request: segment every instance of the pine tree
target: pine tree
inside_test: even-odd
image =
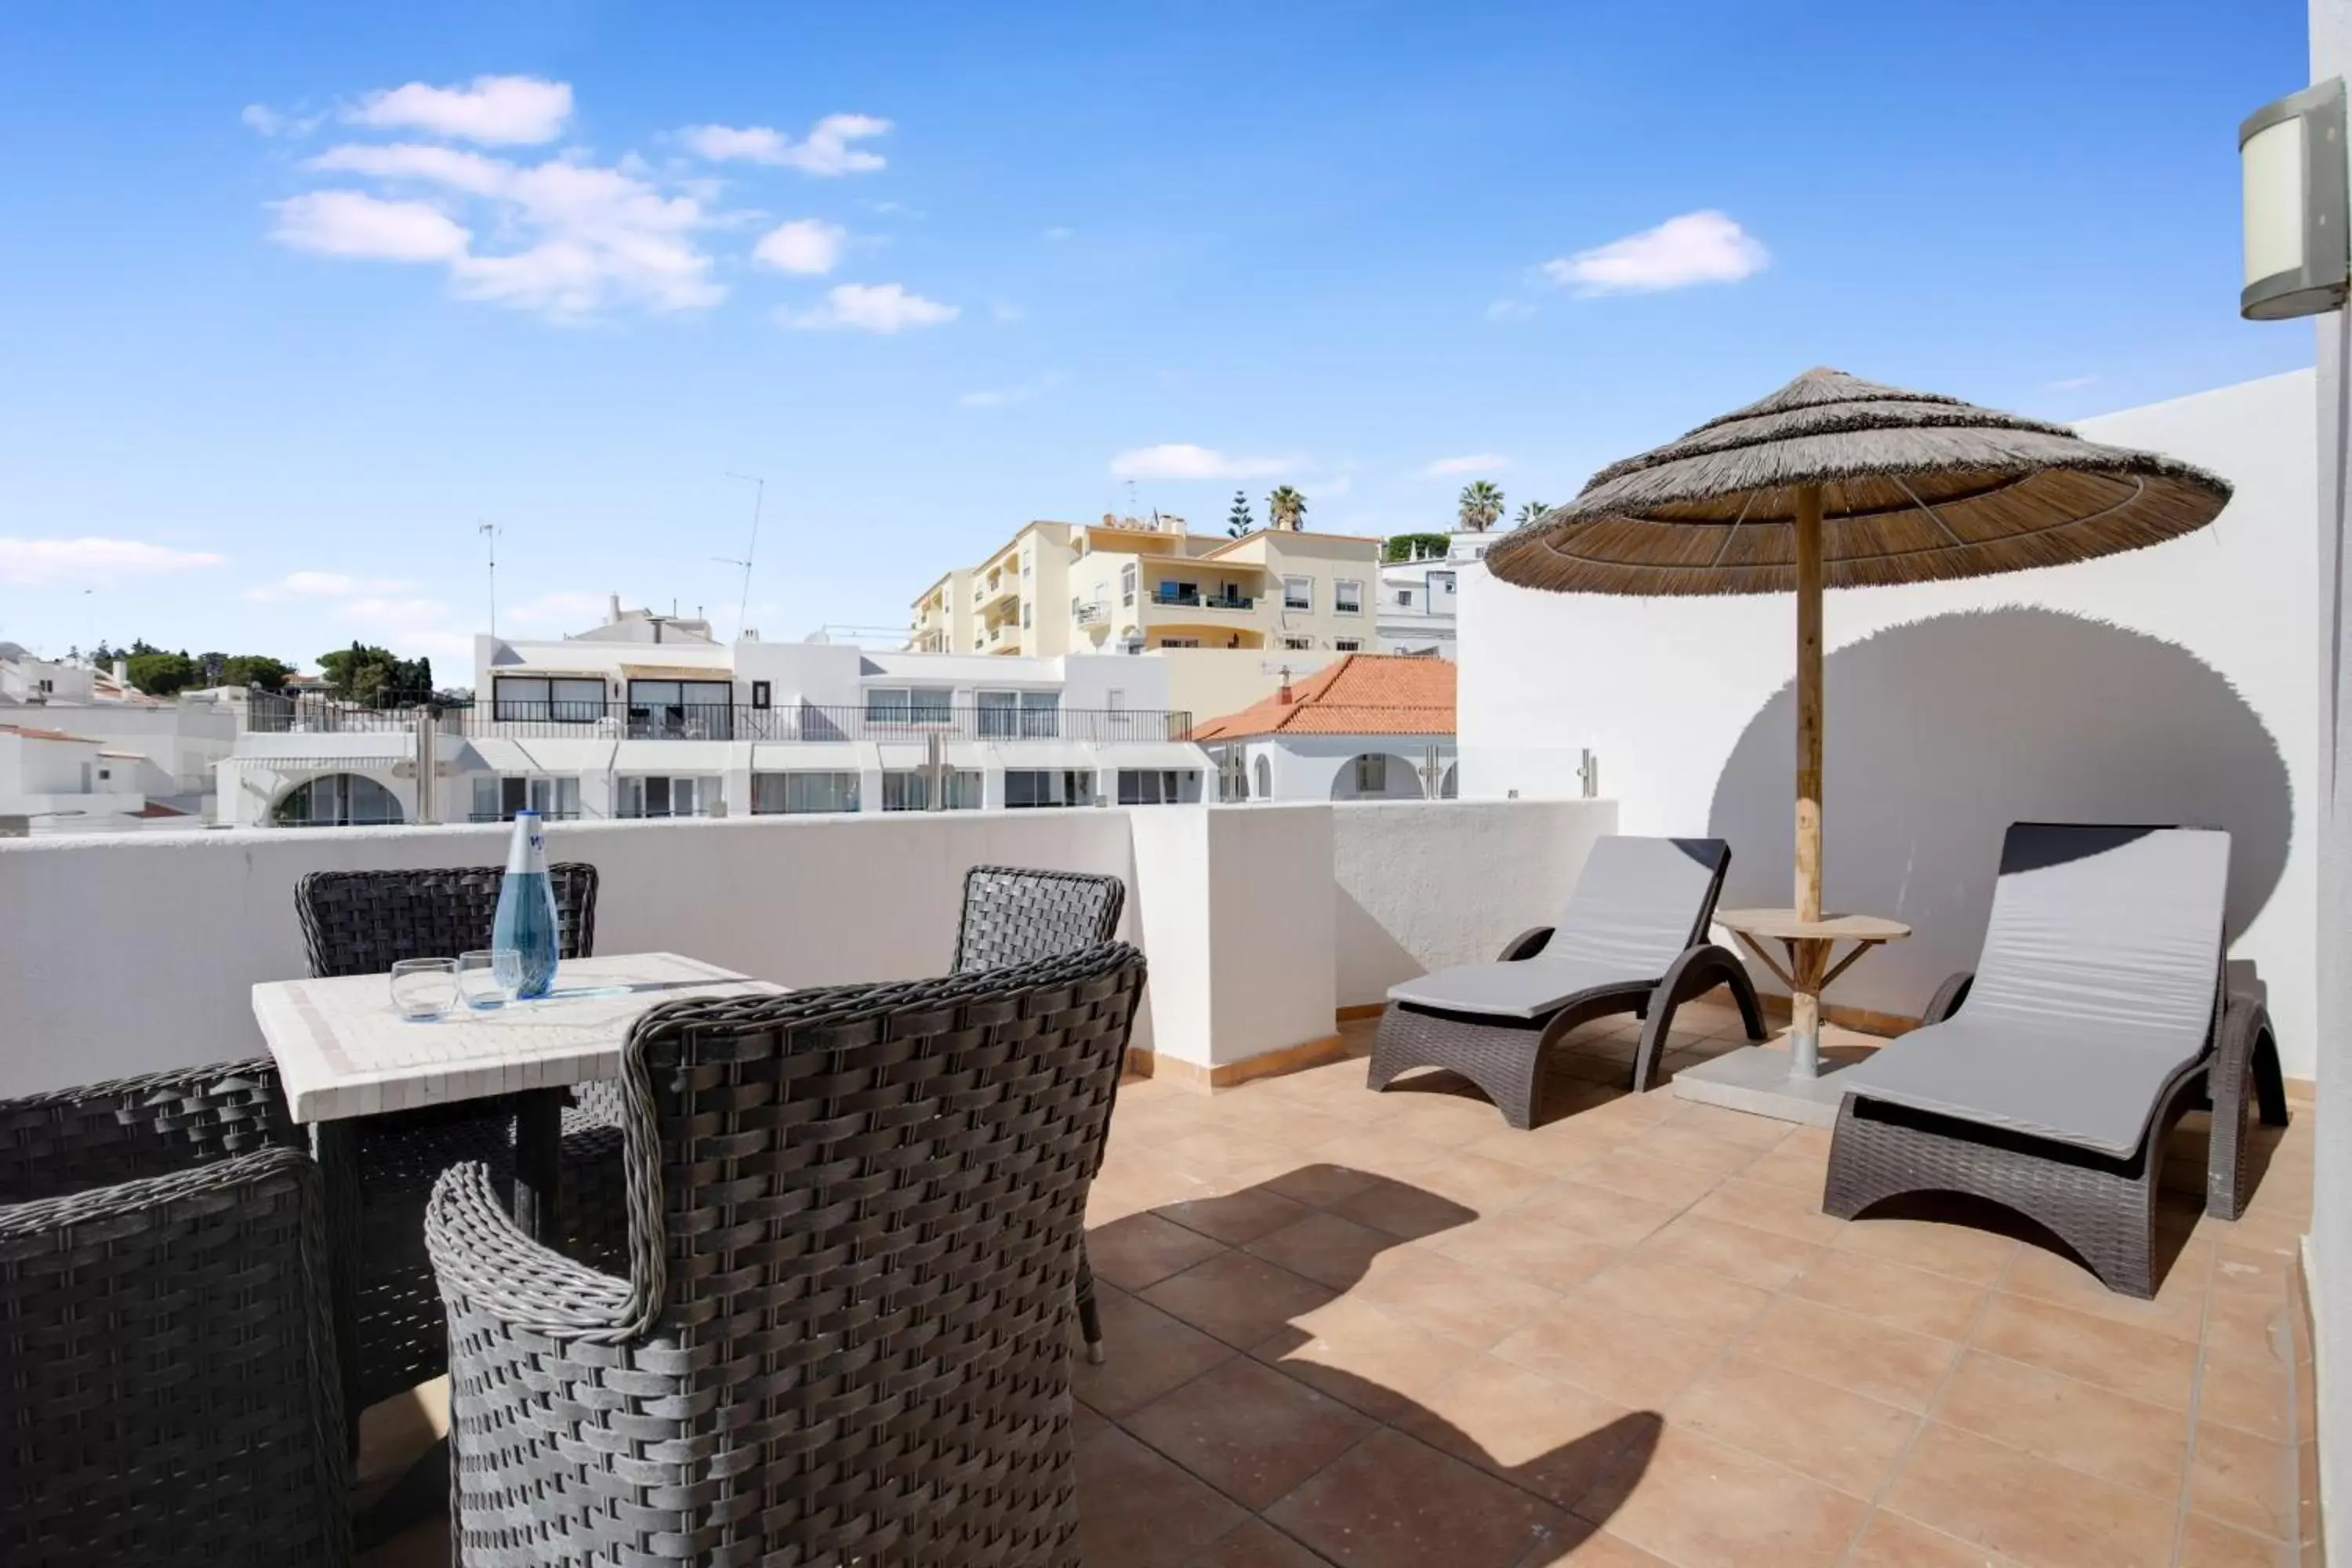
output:
[[[1237,490],[1229,513],[1228,531],[1230,536],[1239,538],[1253,531],[1255,525],[1254,517],[1244,491]]]

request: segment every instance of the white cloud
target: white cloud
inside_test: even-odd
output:
[[[247,591],[244,596],[248,601],[262,603],[300,598],[337,598],[389,595],[412,591],[419,585],[409,580],[366,578],[342,573],[310,571],[296,571],[273,583],[258,585]]]
[[[1059,373],[1049,373],[1034,380],[998,388],[980,389],[961,395],[957,400],[958,405],[970,408],[992,408],[1014,405],[1034,401],[1061,384],[1064,378]]]
[[[1536,307],[1528,301],[1507,298],[1496,300],[1486,307],[1485,314],[1489,321],[1516,321],[1532,318],[1537,312]]]
[[[819,275],[831,271],[840,261],[847,234],[844,228],[812,218],[789,221],[768,233],[754,246],[753,258],[777,269],[798,274]]]
[[[465,255],[471,240],[467,231],[434,205],[420,202],[383,200],[355,190],[329,190],[301,195],[274,205],[278,217],[271,237],[289,247],[333,256],[415,262],[456,260]]]
[[[478,204],[484,231],[516,247],[488,254],[476,247],[476,234],[437,206],[414,200],[386,200],[356,192],[318,192],[280,204],[279,240],[330,254],[446,263],[457,293],[565,319],[578,319],[625,301],[662,312],[702,309],[717,303],[726,289],[711,279],[712,259],[691,237],[712,221],[701,203],[690,195],[667,195],[645,174],[560,158],[528,166],[464,150],[416,143],[337,146],[309,161],[312,170],[366,175],[395,187],[425,187]]]
[[[1424,477],[1444,477],[1499,471],[1510,466],[1508,458],[1498,454],[1483,453],[1435,459],[1423,468]]]
[[[405,658],[421,653],[436,658],[470,659],[473,634],[457,625],[453,608],[444,601],[422,597],[370,596],[347,600],[337,606],[336,620],[366,640],[375,642]]]
[[[942,323],[956,319],[961,308],[909,293],[899,284],[877,285],[844,284],[827,290],[824,306],[803,313],[781,309],[775,315],[780,325],[800,330],[851,329],[890,335],[905,329]]]
[[[1677,216],[1653,228],[1543,264],[1541,271],[1555,283],[1573,287],[1582,295],[1660,291],[1705,284],[1738,282],[1764,268],[1770,259],[1765,247],[1726,214],[1710,210]]]
[[[740,162],[796,168],[814,175],[831,176],[880,170],[887,162],[881,154],[851,144],[885,134],[893,128],[889,120],[861,114],[835,113],[819,119],[803,140],[796,142],[787,134],[768,127],[690,126],[678,132],[679,139],[695,154],[710,162]]]
[[[465,87],[436,87],[418,82],[369,93],[341,116],[348,122],[374,127],[420,130],[433,135],[491,145],[536,144],[555,140],[572,113],[572,93],[569,84],[528,77],[482,75]]]
[[[1197,445],[1173,442],[1118,453],[1110,462],[1110,474],[1118,479],[1208,479],[1260,478],[1296,471],[1306,466],[1306,458],[1297,456],[1232,456]]]
[[[2053,392],[2067,392],[2083,390],[2097,384],[2100,378],[2095,374],[2084,374],[2053,381],[2045,384],[2043,390]]]
[[[220,565],[225,558],[212,552],[187,551],[141,542],[93,537],[68,539],[31,539],[0,536],[0,583],[21,586],[82,584],[126,577],[160,575]]]

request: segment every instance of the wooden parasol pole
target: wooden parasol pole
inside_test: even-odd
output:
[[[1822,496],[1819,484],[1799,486],[1795,500],[1795,559],[1797,584],[1796,732],[1794,879],[1796,911],[1800,921],[1819,922],[1822,914],[1822,603],[1823,599]],[[1792,944],[1791,1043],[1791,1076],[1811,1078],[1818,1075],[1820,959],[1828,945],[1808,940]]]

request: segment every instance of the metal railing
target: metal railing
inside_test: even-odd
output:
[[[593,704],[504,701],[490,707],[445,712],[440,720],[445,731],[475,738],[688,740],[793,742],[868,741],[919,744],[934,734],[953,741],[1010,742],[1055,740],[1098,742],[1182,741],[1191,735],[1191,711],[1135,709],[1105,710],[992,706],[793,705],[757,708],[742,704],[678,705],[647,709]]]
[[[415,731],[419,709],[446,715],[457,708],[431,701],[389,701],[360,703],[312,694],[270,693],[255,689],[247,692],[247,729],[253,733],[407,733]]]
[[[1196,589],[1187,590],[1174,588],[1162,584],[1148,601],[1156,606],[1177,606],[1245,611],[1255,608],[1255,597],[1232,594],[1213,594],[1204,595]]]

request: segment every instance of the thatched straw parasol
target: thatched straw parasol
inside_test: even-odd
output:
[[[1816,368],[1760,401],[1706,423],[1673,443],[1601,469],[1572,503],[1553,510],[1490,551],[1486,563],[1504,582],[1557,591],[1650,595],[1798,593],[1795,917],[1821,922],[1822,589],[1969,577],[2070,563],[2158,543],[2210,522],[2230,498],[2230,485],[2211,474],[2165,457],[2092,444],[2060,426]],[[1807,1057],[1818,1037],[1818,991],[1793,986],[1792,1031]]]

